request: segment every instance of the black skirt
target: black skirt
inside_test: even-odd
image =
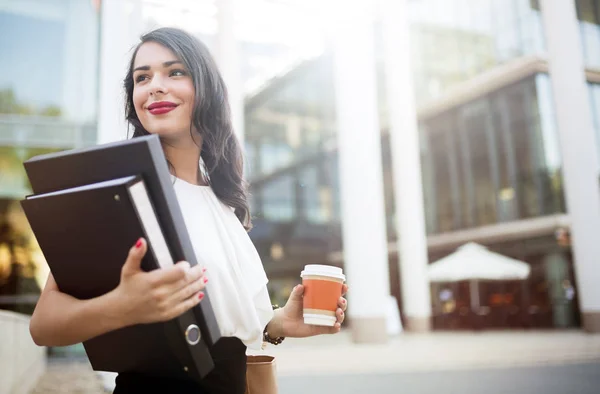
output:
[[[116,386],[112,394],[138,394],[157,393],[180,394],[244,394],[246,386],[246,347],[238,338],[221,338],[211,351],[215,364],[214,369],[200,382],[166,378],[134,373],[120,373],[116,379]]]

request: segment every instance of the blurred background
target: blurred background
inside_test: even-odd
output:
[[[163,26],[181,27],[203,40],[215,57],[228,85],[236,132],[244,145],[254,227],[250,233],[270,278],[269,289],[273,302],[283,305],[306,263],[343,266],[350,286],[348,319],[344,332],[330,342],[289,342],[281,347],[282,386],[292,393],[296,380],[317,372],[314,392],[352,392],[364,381],[372,391],[395,393],[401,387],[417,392],[449,391],[448,386],[426,387],[403,367],[423,364],[426,371],[437,358],[440,371],[461,365],[467,370],[485,362],[514,369],[527,354],[528,365],[556,364],[536,372],[515,372],[515,380],[549,393],[574,372],[578,386],[569,386],[569,392],[596,392],[600,354],[600,187],[600,0],[0,0],[0,371],[0,393],[35,392],[94,392],[102,386],[86,365],[83,346],[43,349],[33,346],[26,326],[49,270],[18,202],[31,191],[21,162],[41,153],[77,148],[128,138],[123,112],[121,84],[132,49],[142,33]],[[387,355],[393,360],[370,371],[368,366],[341,363],[334,372],[299,362],[302,349],[325,349],[322,357],[344,351],[350,363],[358,356],[373,360]],[[473,374],[448,376],[457,392],[479,392],[476,386],[462,386]],[[327,378],[363,372],[373,377],[340,386]],[[488,371],[480,375],[503,382],[503,378]]]

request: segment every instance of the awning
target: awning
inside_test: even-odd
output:
[[[433,263],[428,266],[428,275],[430,282],[453,282],[467,280],[520,280],[525,279],[529,276],[531,268],[527,263],[498,254],[490,251],[485,247],[475,243],[469,243],[462,246],[455,252]]]

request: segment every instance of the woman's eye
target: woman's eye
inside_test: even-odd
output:
[[[147,75],[139,75],[135,78],[135,82],[138,83],[144,81],[146,78],[147,80]]]
[[[183,70],[176,69],[178,70],[174,70],[171,72],[171,76],[185,76],[186,74],[187,73]]]

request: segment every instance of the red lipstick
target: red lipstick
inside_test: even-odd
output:
[[[154,115],[159,115],[167,113],[171,111],[177,107],[177,104],[171,102],[165,101],[161,101],[159,102],[155,102],[149,105],[147,108],[150,113]]]

